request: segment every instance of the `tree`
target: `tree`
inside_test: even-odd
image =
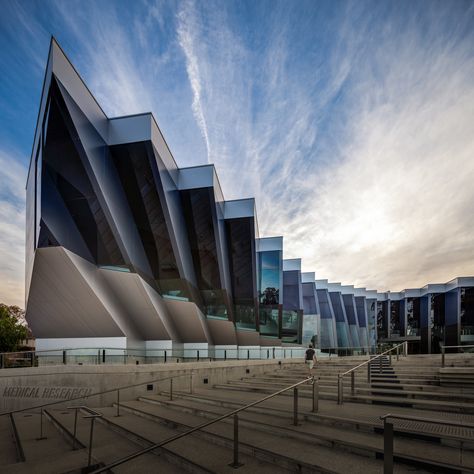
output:
[[[19,343],[27,338],[28,331],[24,317],[24,311],[16,306],[8,306],[4,304],[0,304],[0,352],[12,352],[17,350]]]

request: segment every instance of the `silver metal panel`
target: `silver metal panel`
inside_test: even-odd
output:
[[[39,248],[35,254],[34,268],[27,309],[27,320],[36,337],[41,338],[117,337],[122,337],[126,334],[102,299],[98,287],[102,284],[96,267],[88,262],[84,261],[84,266],[77,266],[66,250],[61,247]],[[89,269],[84,271],[85,266]]]
[[[301,258],[297,258],[295,259],[283,259],[283,271],[301,271]]]
[[[256,246],[257,252],[270,251],[283,251],[283,236],[278,236],[276,237],[271,237],[259,238],[256,242]]]
[[[110,119],[108,122],[108,144],[112,145],[152,140],[151,129],[153,119],[150,113],[143,114]]]
[[[184,343],[205,342],[213,345],[213,341],[210,332],[208,328],[206,319],[200,310],[194,303],[190,302],[167,299],[165,297],[164,301],[176,327],[180,340]]]
[[[255,201],[252,197],[251,199],[241,199],[237,200],[225,201],[224,208],[224,218],[229,219],[247,217],[255,217]]]
[[[214,169],[213,165],[204,165],[200,166],[179,169],[179,175],[178,186],[179,190],[194,189],[209,187],[213,187],[214,181]]]
[[[304,283],[314,283],[315,281],[315,273],[313,272],[302,272],[301,275],[301,282]]]
[[[213,341],[217,342],[220,345],[237,345],[237,338],[234,324],[230,321],[214,319],[210,319],[208,318],[206,322]]]

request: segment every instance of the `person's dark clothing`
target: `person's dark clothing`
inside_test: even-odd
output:
[[[313,360],[314,354],[315,356],[315,352],[312,348],[306,350],[306,359],[304,360],[309,360],[309,361]]]

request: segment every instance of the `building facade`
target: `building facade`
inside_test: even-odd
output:
[[[380,293],[315,279],[315,273],[303,273],[300,259],[283,259],[283,237],[261,237],[259,233],[254,199],[226,201],[213,164],[179,169],[151,113],[109,119],[53,38],[49,54],[27,183],[26,238],[26,317],[37,339],[37,349],[97,347],[156,349],[190,348],[253,348],[312,343],[322,350],[373,351],[377,343],[410,340],[417,352],[437,351],[440,343],[455,344],[474,342],[474,278],[461,278],[447,284],[396,293]]]

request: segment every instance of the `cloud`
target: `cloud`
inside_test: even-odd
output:
[[[407,18],[394,13],[393,18],[373,17],[382,12],[352,11],[358,7],[350,6],[330,26],[335,29],[333,44],[313,61],[310,39],[311,18],[298,24],[300,34],[308,43],[304,64],[298,61],[291,14],[282,3],[277,3],[271,16],[256,21],[266,34],[256,53],[230,21],[227,12],[209,5],[205,12],[185,7],[178,18],[193,46],[181,44],[188,61],[200,66],[198,71],[188,68],[189,82],[198,84],[200,115],[206,117],[209,157],[216,164],[226,196],[256,195],[260,229],[264,235],[285,235],[285,257],[303,257],[303,268],[322,278],[384,290],[420,286],[432,281],[444,282],[458,275],[474,274],[473,240],[474,228],[474,135],[474,61],[471,32],[467,29],[473,10],[450,13],[449,8],[437,6]],[[348,18],[367,18],[355,23]]]
[[[26,169],[20,162],[19,157],[14,154],[0,150],[0,227],[2,235],[0,242],[0,286],[0,302],[8,304],[14,304],[24,308],[24,274],[25,234],[24,230],[25,220],[25,212],[24,208],[25,200],[24,191],[26,179]]]

